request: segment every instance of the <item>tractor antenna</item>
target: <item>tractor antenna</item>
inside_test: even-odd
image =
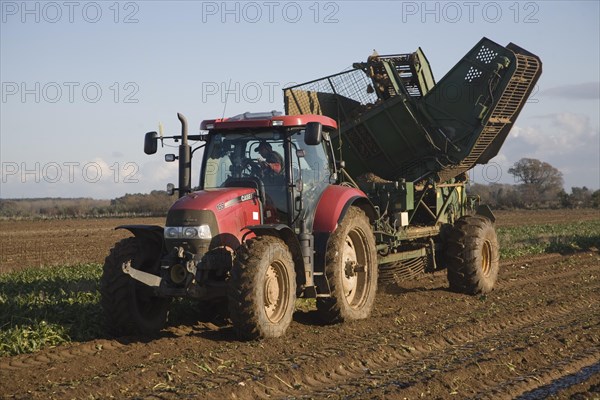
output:
[[[222,120],[225,116],[226,108],[228,100],[228,96],[230,88],[231,83],[231,79],[230,77],[227,90],[225,94],[225,101],[222,116]]]
[[[159,138],[161,142],[161,147],[164,147],[163,132],[163,125],[159,120],[158,126],[159,134]]]

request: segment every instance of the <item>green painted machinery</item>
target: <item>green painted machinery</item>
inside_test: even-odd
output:
[[[370,172],[385,180],[396,181],[402,179],[416,183],[426,178],[432,178],[436,182],[445,182],[462,174],[477,164],[485,164],[497,154],[541,73],[541,63],[538,57],[511,43],[506,48],[484,38],[435,85],[428,62],[420,48],[414,53],[385,56],[373,55],[365,63],[354,63],[353,69],[285,89],[284,94],[287,114],[325,114],[337,120],[340,128],[337,138],[349,174],[354,177]]]
[[[341,183],[355,185],[364,191],[378,213],[372,224],[378,250],[379,273],[383,281],[398,280],[413,277],[426,270],[431,271],[448,267],[451,287],[462,291],[460,285],[467,284],[471,292],[491,291],[498,267],[498,247],[493,226],[495,218],[490,209],[466,194],[467,172],[477,164],[485,164],[497,154],[524,105],[533,90],[542,70],[540,58],[512,43],[504,47],[484,37],[436,84],[427,60],[421,49],[408,54],[380,55],[375,53],[364,62],[356,63],[349,70],[284,89],[286,114],[323,114],[337,120],[339,129],[332,139],[343,163]],[[487,261],[467,263],[463,251],[472,249]],[[489,232],[485,239],[478,232]],[[487,248],[480,243],[491,243]]]

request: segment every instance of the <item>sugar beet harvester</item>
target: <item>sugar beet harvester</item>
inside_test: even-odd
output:
[[[187,135],[187,121],[181,114],[182,134],[163,138],[179,141],[179,155],[166,155],[167,161],[179,160],[179,186],[169,185],[168,191],[178,190],[179,198],[167,213],[166,226],[124,225],[134,236],[118,242],[106,258],[101,283],[102,304],[108,329],[115,335],[156,332],[164,326],[173,297],[195,297],[202,314],[227,313],[240,338],[280,337],[290,325],[297,297],[316,298],[317,312],[326,323],[367,318],[373,306],[378,282],[398,281],[425,272],[447,268],[450,290],[472,294],[492,291],[498,272],[498,247],[492,211],[465,194],[466,171],[495,157],[542,72],[540,58],[511,43],[506,48],[484,38],[436,85],[423,52],[385,56],[373,55],[353,69],[283,90],[286,113],[248,113],[234,117],[202,121],[201,130],[207,134]],[[199,187],[191,190],[191,161],[194,150],[204,147]],[[149,131],[145,138],[145,153],[157,152],[158,133]],[[193,150],[187,140],[204,142]]]

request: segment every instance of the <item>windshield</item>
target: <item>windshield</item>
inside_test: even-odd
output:
[[[204,189],[223,187],[228,180],[262,175],[263,169],[260,167],[266,167],[266,163],[270,162],[271,175],[283,175],[284,138],[281,133],[274,131],[257,132],[217,134],[212,135],[205,154],[206,159],[203,185]]]
[[[224,133],[212,133],[205,152],[205,159],[202,183],[204,189],[234,186],[249,186],[265,191],[265,222],[284,222],[288,214],[288,205],[287,196],[291,195],[293,200],[303,192],[304,209],[312,209],[321,192],[328,183],[331,175],[326,154],[323,145],[309,146],[304,143],[304,129],[282,131],[275,130],[230,132]],[[286,152],[286,134],[289,135],[290,151]],[[291,165],[289,179],[286,175],[286,165]],[[294,208],[299,207],[295,201],[290,200]],[[294,210],[294,220],[301,210]],[[291,185],[287,186],[288,178]],[[287,157],[291,159],[288,164]],[[291,186],[291,192],[287,189]]]

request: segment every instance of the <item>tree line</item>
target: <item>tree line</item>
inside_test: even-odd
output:
[[[567,193],[563,187],[563,174],[556,168],[546,162],[530,158],[523,158],[515,163],[508,171],[520,183],[516,185],[495,183],[486,185],[474,183],[469,186],[469,194],[479,196],[482,203],[487,204],[494,208],[502,208],[506,209],[525,208],[533,209],[544,208],[600,208],[600,190],[593,191],[584,186],[571,188],[571,193]]]
[[[129,194],[110,200],[102,200],[87,198],[41,198],[19,199],[0,199],[0,218],[69,218],[86,217],[90,218],[99,217],[124,216],[165,216],[167,211],[177,197],[168,195],[165,191],[156,190],[148,194]]]

